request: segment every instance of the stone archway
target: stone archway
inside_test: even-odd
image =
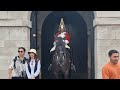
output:
[[[93,22],[94,16],[93,12],[85,11],[77,11],[71,12],[73,11],[67,11],[59,12],[61,11],[56,12],[48,11],[37,11],[36,18],[36,26],[37,38],[36,36],[37,45],[38,53],[40,54],[39,58],[43,61],[41,61],[42,65],[42,78],[51,78],[51,76],[49,77],[47,77],[49,72],[46,71],[48,66],[49,66],[50,62],[49,60],[48,61],[44,61],[46,60],[46,56],[47,54],[48,58],[49,59],[50,55],[49,57],[49,50],[52,46],[52,43],[53,37],[51,37],[56,31],[56,27],[59,23],[59,19],[58,18],[62,17],[61,16],[65,16],[66,18],[67,27],[74,38],[74,39],[71,43],[71,46],[72,44],[75,49],[75,47],[72,43],[78,43],[73,41],[75,41],[75,40],[75,36],[77,40],[77,37],[75,35],[77,33],[77,30],[81,28],[81,30],[83,26],[85,31],[81,31],[81,32],[78,31],[80,33],[84,32],[87,34],[84,36],[82,36],[87,38],[86,41],[86,46],[87,44],[86,48],[87,48],[85,51],[87,55],[86,56],[86,63],[83,62],[85,61],[82,61],[78,63],[78,61],[74,63],[78,64],[78,68],[80,64],[81,62],[82,64],[80,65],[84,65],[80,67],[82,67],[86,68],[86,73],[85,73],[82,75],[86,77],[79,77],[80,73],[84,72],[84,70],[79,68],[77,69],[80,70],[78,76],[73,75],[73,78],[94,78],[94,56],[93,58],[94,54],[94,41]],[[78,17],[82,17],[81,18],[80,20],[79,18],[77,22],[81,25],[81,27],[77,28],[76,27],[76,32],[71,32],[74,27],[74,30],[76,26],[74,25],[72,25],[74,26],[70,25],[75,23],[74,19],[74,23],[69,23],[70,21],[70,17],[68,18],[67,14],[69,13],[70,15],[70,12],[72,13],[76,13],[76,15],[78,15],[76,19],[76,21]],[[54,29],[53,32],[50,32],[50,31],[49,28]],[[45,52],[44,49],[45,48],[47,47],[47,49]],[[54,26],[49,26],[49,24],[53,25]],[[81,47],[82,50],[85,46],[82,46],[84,47]],[[84,21],[82,23],[82,25],[80,21]],[[44,42],[44,40],[47,40],[47,42]],[[63,13],[67,13],[66,14],[62,15]],[[71,17],[73,17],[73,19],[75,14]],[[50,17],[50,14],[52,18],[48,18]],[[50,33],[48,35],[48,32],[49,31]],[[83,38],[80,39],[83,41],[85,40],[82,40]],[[44,43],[43,45],[40,43]],[[79,44],[80,44],[79,42],[78,46],[79,48]],[[78,58],[80,58],[79,56],[78,54]],[[58,12],[59,14],[59,15],[57,14]],[[52,23],[53,21],[55,23]],[[47,46],[44,46],[46,45],[47,43]],[[51,20],[52,22],[50,22]],[[48,30],[47,32],[46,30],[47,30]],[[61,12],[61,15],[60,14]],[[53,27],[55,28],[52,28]],[[74,36],[73,35],[74,33]],[[76,53],[77,55],[77,52]]]

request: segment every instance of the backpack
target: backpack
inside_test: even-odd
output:
[[[14,70],[16,68],[16,64],[15,64],[17,60],[17,57],[19,56],[17,56],[13,59],[14,63]],[[24,56],[23,63],[24,65],[25,63],[28,59],[25,57]]]

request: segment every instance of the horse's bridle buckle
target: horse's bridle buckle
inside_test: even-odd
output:
[[[65,52],[61,51],[60,50],[60,54],[63,54]]]

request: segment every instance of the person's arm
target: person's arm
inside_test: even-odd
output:
[[[35,77],[39,75],[40,73],[41,66],[40,61],[39,59],[36,72],[34,74]]]
[[[107,67],[103,67],[102,70],[102,79],[110,79],[110,77],[109,74],[110,76],[109,71]]]
[[[12,62],[8,69],[8,78],[11,79],[12,79],[12,73],[14,62],[13,60]]]
[[[66,32],[66,38],[65,42],[67,45],[70,41],[70,37],[68,32]]]
[[[32,78],[30,73],[28,69],[28,65],[26,61],[25,65],[26,67],[26,72],[28,79],[31,79]]]
[[[12,79],[12,69],[10,67],[8,70],[8,76],[9,74],[8,78],[11,79]]]

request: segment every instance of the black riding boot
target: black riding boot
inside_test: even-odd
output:
[[[72,54],[70,53],[72,53],[70,49],[67,49],[68,53],[69,51],[70,59],[71,63],[72,61]]]
[[[50,52],[50,60],[52,60],[53,56],[53,52],[54,51]]]
[[[68,53],[69,52],[71,65],[71,69],[75,71],[76,73],[76,69],[73,63],[72,52],[70,49],[67,49]]]
[[[50,64],[48,68],[49,72],[52,68],[52,63],[53,55],[54,51],[53,51],[51,52],[50,53]]]

